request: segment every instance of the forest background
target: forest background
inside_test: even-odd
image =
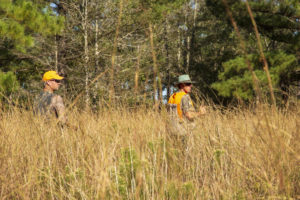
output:
[[[167,99],[174,90],[174,83],[178,75],[188,73],[195,82],[194,97],[201,97],[218,104],[226,105],[238,102],[252,102],[259,97],[255,92],[248,62],[257,78],[261,94],[266,100],[271,102],[273,92],[278,104],[286,103],[288,96],[296,97],[299,90],[300,5],[298,0],[284,1],[248,1],[259,33],[259,43],[245,1],[197,0],[161,0],[157,1],[147,0],[111,0],[103,1],[97,0],[65,1],[51,0],[15,1],[2,0],[0,6],[0,89],[3,102],[26,102],[42,89],[41,77],[45,71],[55,70],[65,77],[61,94],[71,101],[81,92],[80,105],[96,107],[100,104],[112,105],[113,102],[125,102],[131,105],[145,103],[152,105]],[[267,62],[273,90],[270,94],[267,74],[264,70],[264,56]],[[230,19],[224,3],[225,1],[232,16]],[[233,29],[232,22],[237,23],[237,29]],[[260,44],[262,47],[263,57],[260,51]]]
[[[0,199],[159,199],[174,200],[178,199],[249,200],[255,199],[286,200],[300,199],[300,120],[299,116],[300,0],[84,0],[0,0]],[[168,129],[169,119],[165,108],[158,112],[154,109],[164,104],[175,89],[174,83],[179,75],[187,72],[195,82],[192,95],[196,105],[205,104],[208,112],[194,121],[195,126],[185,138],[186,145]],[[33,100],[43,87],[42,74],[49,70],[55,70],[65,77],[62,86],[58,92],[66,100],[68,125],[59,127],[56,120],[46,120],[34,114],[31,108]]]

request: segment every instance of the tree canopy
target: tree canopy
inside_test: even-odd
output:
[[[39,34],[43,36],[47,36],[56,34],[60,33],[63,22],[63,18],[59,17],[53,15],[52,11],[46,7],[41,10],[34,3],[30,1],[20,0],[17,1],[3,0],[0,5],[0,26],[1,46],[6,45],[8,46],[11,45],[16,49],[24,52],[28,48],[34,46],[34,35]]]
[[[166,99],[176,88],[173,84],[179,74],[188,73],[196,82],[193,97],[204,97],[220,104],[226,104],[236,99],[252,102],[255,97],[250,71],[246,64],[249,60],[264,96],[270,95],[264,66],[253,25],[246,6],[246,1],[224,0],[158,0],[132,1],[68,0],[64,1],[48,0],[2,0],[0,6],[0,63],[2,76],[16,77],[13,90],[7,90],[6,95],[10,95],[19,89],[19,96],[30,93],[34,95],[41,87],[41,76],[45,71],[55,70],[66,77],[61,92],[67,99],[72,100],[81,92],[85,90],[85,97],[80,100],[81,105],[96,107],[101,104],[107,105],[109,99],[137,104],[145,103],[149,104]],[[300,43],[299,0],[284,1],[268,0],[259,1],[248,0],[261,40],[262,49],[268,63],[271,80],[277,100],[281,99],[283,94],[295,95],[299,78],[299,49]],[[226,2],[243,40],[246,50],[241,49],[239,36],[233,27],[224,3]],[[101,72],[105,74],[95,80]],[[1,82],[3,89],[5,84]]]
[[[282,42],[289,44],[296,49],[300,49],[300,1],[298,0],[281,1],[275,0],[268,0],[258,1],[250,0],[249,4],[251,8],[257,25],[260,33],[265,36],[275,41]],[[240,27],[247,30],[248,32],[252,32],[252,24],[244,2],[245,1],[241,1],[227,0],[228,3],[232,11],[234,19],[235,19]],[[222,19],[227,18],[225,9],[222,0],[206,0],[206,4],[215,16]],[[229,20],[226,22],[230,23]]]
[[[2,0],[0,6],[0,61],[1,71],[8,72],[6,76],[2,73],[3,80],[8,80],[8,77],[18,77],[18,81],[23,83],[32,81],[34,77],[38,75],[36,69],[37,65],[35,64],[38,60],[40,65],[45,63],[40,57],[41,53],[38,49],[42,48],[43,40],[57,34],[61,33],[64,21],[63,17],[55,15],[49,7],[43,7],[30,1],[22,0],[13,1],[9,0]],[[4,88],[9,91],[15,91],[15,84],[6,84],[2,81],[0,84]],[[14,71],[14,76],[10,73]],[[10,85],[11,89],[6,88]],[[9,80],[14,80],[10,78]]]

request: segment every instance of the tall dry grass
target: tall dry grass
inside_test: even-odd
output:
[[[179,140],[174,139],[166,130],[166,114],[153,112],[148,110],[129,111],[125,109],[119,110],[106,110],[96,114],[74,111],[68,115],[68,119],[76,128],[61,128],[49,122],[45,122],[33,115],[32,112],[20,109],[13,109],[1,114],[0,131],[0,199],[173,199],[300,199],[300,161],[299,109],[294,111],[273,111],[266,108],[254,111],[233,109],[229,111],[212,110],[205,116],[197,121],[197,126],[187,140],[188,148],[184,149]]]

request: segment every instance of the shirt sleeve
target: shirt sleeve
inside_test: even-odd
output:
[[[189,95],[184,95],[182,98],[180,103],[181,109],[183,113],[184,114],[188,112],[194,112],[195,110],[191,99]]]
[[[52,102],[53,107],[55,110],[58,116],[59,121],[63,123],[67,122],[66,121],[65,112],[65,108],[62,97],[57,95],[58,96],[53,97],[53,102]]]

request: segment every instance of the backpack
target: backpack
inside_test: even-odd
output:
[[[182,97],[187,94],[187,93],[180,91],[182,92],[177,92],[175,93],[170,97],[167,106],[168,104],[168,109],[171,116],[175,117],[176,116],[180,118],[181,119],[183,119],[183,113],[182,115],[181,105],[180,105]]]

